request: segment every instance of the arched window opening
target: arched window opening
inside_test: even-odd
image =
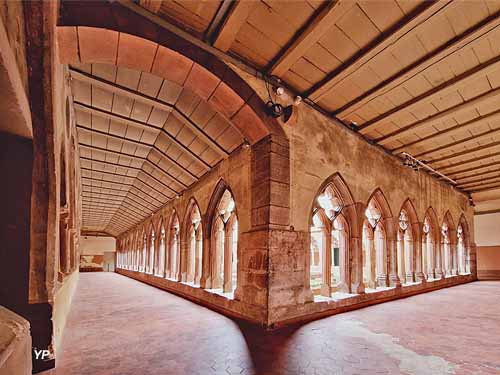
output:
[[[201,215],[198,206],[194,203],[192,203],[188,218],[188,233],[187,244],[188,248],[187,251],[186,274],[185,281],[198,285],[200,284],[202,268],[202,262],[203,236],[201,220]]]
[[[166,261],[167,277],[176,281],[180,281],[180,245],[179,236],[180,226],[178,217],[176,212],[174,211],[171,218],[170,223],[169,233],[168,253]]]
[[[388,286],[386,235],[386,231],[382,221],[382,212],[376,201],[371,199],[365,212],[366,219],[363,228],[363,269],[364,281],[367,289],[374,289]]]
[[[237,259],[238,237],[238,220],[237,220],[235,203],[230,191],[226,189],[223,194],[216,209],[216,216],[212,229],[212,263],[211,267],[212,279],[212,289],[221,289],[225,293],[231,293],[236,289],[237,283]]]
[[[397,243],[398,267],[398,274],[402,283],[410,283],[415,282],[414,248],[413,237],[408,214],[404,208],[400,213],[398,222]]]
[[[149,255],[149,259],[148,272],[154,274],[155,272],[155,233],[153,228],[151,225],[150,234]]]
[[[327,297],[331,297],[332,293],[339,292],[349,292],[349,283],[347,279],[348,271],[348,246],[349,232],[347,222],[341,212],[344,206],[343,202],[337,195],[332,185],[330,183],[315,200],[315,204],[312,215],[312,224],[310,230],[311,235],[310,252],[310,287],[314,295],[321,295]]]

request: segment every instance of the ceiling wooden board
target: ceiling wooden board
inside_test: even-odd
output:
[[[98,215],[102,221],[99,228],[84,217],[84,227],[102,230],[111,228],[113,221],[120,217],[130,217],[131,223],[135,223],[161,206],[192,184],[243,142],[241,135],[225,116],[218,113],[213,107],[190,90],[151,74],[100,64],[71,67],[89,75],[85,76],[74,74],[71,84],[74,97],[76,121],[79,136],[82,178],[87,209],[90,215]],[[108,211],[108,218],[99,216],[103,207]],[[122,200],[116,201],[116,194]]]

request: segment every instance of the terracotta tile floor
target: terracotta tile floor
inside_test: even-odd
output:
[[[57,369],[45,374],[69,375],[240,374],[487,374],[500,374],[500,282],[478,282],[446,289],[334,316],[296,327],[270,332],[235,322],[230,319],[178,297],[125,277],[111,273],[82,273],[63,339],[63,351],[58,355]]]

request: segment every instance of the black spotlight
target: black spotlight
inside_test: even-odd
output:
[[[280,117],[283,113],[283,107],[281,104],[272,102],[273,101],[268,101],[266,104],[268,112],[270,115],[276,118]]]

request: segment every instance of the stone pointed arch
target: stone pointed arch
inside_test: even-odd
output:
[[[314,199],[311,203],[311,207],[309,212],[313,212],[317,206],[317,202],[316,200],[319,195],[323,193],[328,186],[331,186],[337,196],[342,202],[344,206],[344,209],[350,206],[354,205],[355,202],[352,194],[347,184],[344,179],[338,171],[336,173],[327,178],[320,186],[315,194]],[[357,223],[357,219],[356,215],[344,214],[344,216],[348,216],[347,220],[349,221],[350,226],[356,227]],[[312,223],[312,215],[310,215],[309,222],[309,228]]]
[[[400,213],[403,209],[404,210],[408,213],[410,222],[411,224],[420,223],[417,212],[413,203],[410,198],[407,198],[403,203],[399,211]]]
[[[225,292],[232,292],[237,281],[235,275],[240,274],[240,264],[237,259],[240,259],[238,240],[239,239],[238,214],[238,204],[228,184],[221,178],[215,187],[209,202],[207,210],[205,214],[205,223],[203,237],[203,274],[200,285],[205,288],[221,289]],[[219,215],[218,210],[226,192],[231,196],[234,206],[229,212],[229,216]],[[235,299],[238,292],[239,291],[234,291]]]
[[[277,119],[267,115],[265,103],[249,85],[223,61],[213,54],[167,30],[161,29],[153,22],[144,18],[137,20],[136,15],[125,7],[109,2],[75,2],[62,3],[61,15],[57,29],[57,39],[59,46],[59,60],[62,64],[95,63],[111,64],[154,74],[190,89],[206,101],[217,111],[228,117],[248,141],[253,144],[271,134],[287,139],[285,132]],[[96,14],[107,15],[96,18]]]
[[[237,215],[238,203],[230,187],[222,177],[217,183],[212,193],[205,215],[204,227],[206,228],[206,235],[209,235],[213,225],[214,221],[214,214],[221,199],[225,191],[228,190],[236,204],[235,211],[236,209],[236,217]]]
[[[434,243],[436,243],[439,239],[439,223],[438,218],[436,212],[432,206],[426,210],[426,211],[424,215],[424,222],[427,217],[431,226],[430,231],[431,229],[431,235]]]
[[[466,244],[466,246],[469,246],[470,244],[470,232],[469,225],[464,213],[461,213],[460,217],[459,218],[457,227],[458,229],[458,226],[462,226],[462,228],[464,235],[464,240]]]
[[[450,230],[451,230],[455,233],[456,230],[455,223],[451,214],[449,210],[447,210],[443,218],[443,223],[445,223],[446,222],[449,226]]]
[[[386,198],[384,194],[380,188],[376,188],[372,193],[367,201],[367,206],[372,200],[376,203],[378,207],[381,211],[383,220],[384,219],[388,219],[393,218],[393,214],[387,199]]]

